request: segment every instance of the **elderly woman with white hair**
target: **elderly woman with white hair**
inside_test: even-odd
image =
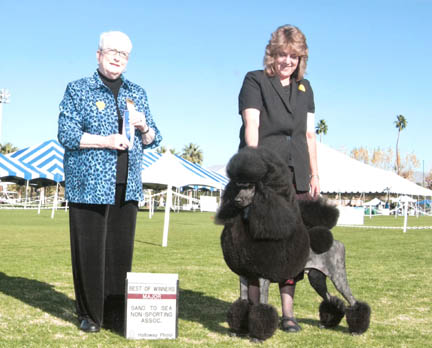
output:
[[[129,37],[122,32],[112,31],[101,34],[97,52],[98,70],[91,76],[69,83],[60,106],[58,129],[58,139],[65,149],[64,161],[65,179],[65,197],[69,204],[70,233],[73,275],[76,301],[76,308],[81,330],[87,332],[98,332],[102,326],[120,332],[124,323],[125,274],[131,270],[138,201],[143,199],[141,176],[143,149],[157,147],[162,138],[150,112],[145,90],[123,77],[132,47]]]

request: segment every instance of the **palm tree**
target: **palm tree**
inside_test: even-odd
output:
[[[5,154],[16,152],[18,149],[10,143],[5,143],[7,144],[0,144],[0,153]]]
[[[160,154],[166,153],[167,152],[167,148],[164,146],[158,146],[160,147],[156,148],[156,152]]]
[[[324,119],[321,119],[316,127],[316,134],[319,134],[320,136],[320,142],[322,142],[322,134],[326,135],[328,130],[328,127]]]
[[[201,165],[203,161],[203,155],[202,151],[199,147],[199,146],[192,143],[188,143],[190,144],[184,146],[182,155],[180,156],[187,160],[193,163],[196,163]]]
[[[156,152],[160,154],[166,153],[169,150],[164,146],[158,146],[160,147],[156,148]],[[170,152],[175,155],[177,154],[175,149],[169,149]]]
[[[399,176],[400,173],[400,158],[398,146],[400,134],[401,131],[407,127],[407,122],[406,118],[402,115],[397,115],[397,120],[393,122],[398,130],[398,133],[396,145],[396,171]]]

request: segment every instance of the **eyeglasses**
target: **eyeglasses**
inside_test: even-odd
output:
[[[130,54],[124,51],[120,51],[116,49],[105,49],[101,51],[110,56],[114,56],[118,55],[120,57],[124,59],[127,59],[129,55]]]

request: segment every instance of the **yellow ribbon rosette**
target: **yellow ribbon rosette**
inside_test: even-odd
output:
[[[98,101],[97,100],[96,105],[99,110],[100,111],[104,110],[105,107],[105,103],[102,101]]]
[[[306,92],[305,86],[303,84],[299,84],[298,89],[299,90],[303,92]]]

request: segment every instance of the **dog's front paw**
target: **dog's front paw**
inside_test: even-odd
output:
[[[237,299],[231,306],[227,314],[227,320],[230,330],[230,336],[243,336],[247,335],[248,331],[249,302],[246,300]]]
[[[249,311],[248,323],[250,337],[256,339],[261,340],[265,340],[271,337],[277,329],[279,320],[278,315],[276,309],[272,306],[268,304],[257,304],[255,305],[251,305]]]

